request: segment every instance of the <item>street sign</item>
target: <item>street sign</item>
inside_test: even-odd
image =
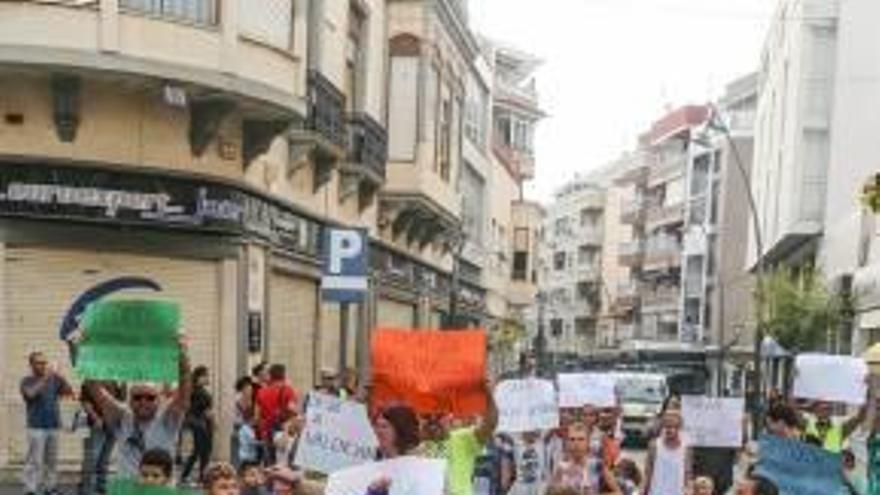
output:
[[[325,228],[323,258],[322,297],[325,302],[338,302],[343,303],[364,301],[368,288],[368,238],[366,230],[362,229],[340,228],[329,228]]]

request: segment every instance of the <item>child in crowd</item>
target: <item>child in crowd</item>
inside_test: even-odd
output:
[[[257,438],[253,424],[249,421],[245,421],[239,427],[237,433],[237,460],[240,466],[245,462],[260,461],[260,452],[261,444]]]
[[[626,458],[620,459],[615,467],[615,474],[620,491],[624,495],[637,495],[642,482],[642,475],[637,465],[632,459]]]
[[[241,495],[269,495],[264,474],[261,466],[258,461],[254,460],[242,461],[239,468],[239,482],[241,489]]]
[[[285,465],[275,465],[268,469],[267,472],[271,488],[271,495],[296,495],[302,479],[301,475]]]
[[[695,479],[693,483],[693,495],[714,495],[714,483],[712,479],[708,477],[704,476],[700,476]]]
[[[296,410],[290,410],[290,416],[279,431],[275,433],[273,440],[276,454],[276,464],[283,465],[293,468],[293,462],[300,434],[304,426],[304,421],[301,414]]]
[[[150,449],[143,454],[139,468],[140,478],[140,484],[147,486],[170,486],[172,480],[173,460],[170,453],[161,449]]]
[[[237,473],[231,465],[226,463],[214,463],[207,468],[205,472],[205,491],[206,495],[240,495],[239,486]]]

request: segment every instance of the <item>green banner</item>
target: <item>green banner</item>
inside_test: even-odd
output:
[[[108,495],[199,495],[200,492],[193,490],[161,486],[154,486],[144,485],[134,480],[124,479],[115,479],[110,482],[108,491]]]
[[[179,377],[179,354],[178,331],[180,324],[180,309],[177,303],[153,300],[109,300],[94,303],[88,307],[82,321],[85,337],[79,346],[76,369],[82,379],[170,383],[177,382]]]

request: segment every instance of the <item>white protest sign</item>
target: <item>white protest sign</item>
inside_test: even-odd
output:
[[[495,389],[494,396],[499,412],[499,419],[498,432],[517,433],[552,429],[559,425],[559,415],[555,389],[552,381],[536,379],[526,379],[522,380],[509,380],[501,382]]]
[[[596,373],[579,373],[577,374],[561,374],[557,377],[559,388],[559,406],[564,408],[581,407],[588,404],[598,407],[613,407],[617,406],[616,383],[616,378],[610,374]]]
[[[693,446],[704,447],[728,447],[737,448],[742,445],[743,435],[743,422],[745,411],[744,398],[717,398],[701,396],[682,396],[681,405],[684,430],[687,434]]]
[[[329,395],[313,392],[308,397],[305,427],[299,441],[294,463],[302,468],[328,474],[346,468],[375,460],[378,442],[369,420],[365,406],[359,403],[347,401]]]
[[[863,404],[866,398],[868,369],[867,365],[863,359],[850,356],[819,354],[801,354],[796,357],[793,395],[798,398],[820,400],[858,405]]]
[[[369,486],[374,482],[382,478],[387,478],[391,481],[389,495],[443,495],[444,491],[446,472],[446,460],[427,459],[412,457],[401,457],[386,461],[367,464],[335,472],[329,476],[328,482],[325,490],[325,495],[365,495]]]

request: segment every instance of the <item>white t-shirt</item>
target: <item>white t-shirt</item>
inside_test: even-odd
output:
[[[667,446],[661,437],[656,443],[653,469],[652,474],[650,495],[680,495],[684,492],[686,484],[685,476],[687,444],[683,437],[678,448],[672,449]]]
[[[174,453],[184,415],[178,413],[167,405],[162,405],[151,421],[144,423],[136,423],[133,413],[128,407],[124,407],[122,416],[114,427],[117,437],[116,468],[120,477],[134,479],[138,478],[141,458],[144,452],[153,449],[161,449],[167,451],[170,455]]]

